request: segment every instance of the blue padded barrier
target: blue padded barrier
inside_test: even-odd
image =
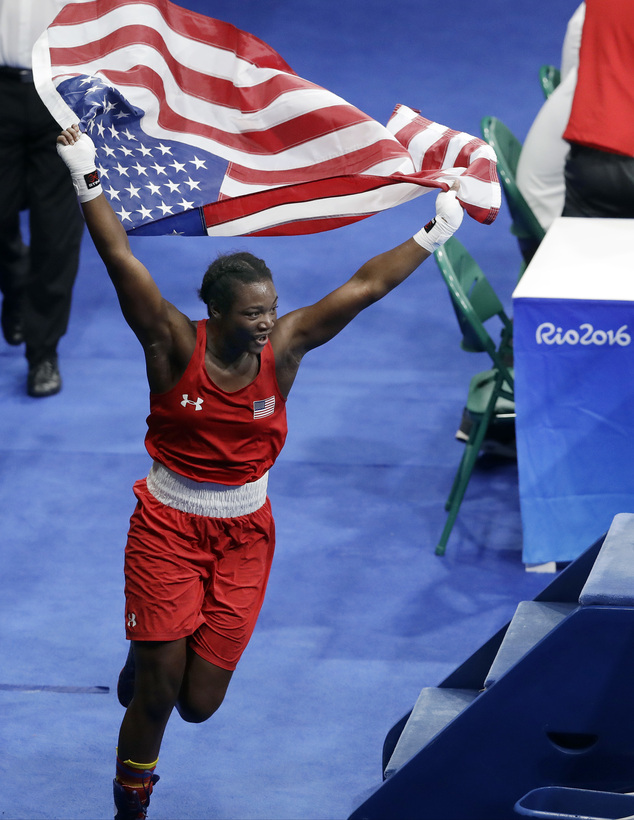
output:
[[[617,514],[608,533],[561,572],[534,600],[520,603],[514,618],[436,687],[423,689],[414,708],[389,732],[388,755],[383,752],[384,781],[348,818],[352,820],[392,820],[397,817],[427,820],[507,820],[518,813],[545,820],[634,820],[633,796],[634,788],[634,711],[630,708],[634,661],[634,513]]]
[[[473,690],[430,688],[424,688],[420,694],[405,728],[385,769],[384,776],[389,777],[402,766],[443,729],[477,697],[478,692]]]
[[[579,601],[583,606],[598,605],[606,605],[630,607],[634,606],[634,514],[620,513],[615,516],[603,544],[579,596]]]
[[[575,603],[524,601],[519,604],[485,680],[485,688],[492,686],[508,669],[516,663],[577,607]]]
[[[393,820],[399,818],[422,820],[511,820],[516,802],[533,789],[555,785],[578,789],[618,792],[634,792],[634,711],[630,708],[631,682],[634,678],[634,610],[628,607],[578,607],[488,688],[484,690],[427,743],[394,772],[355,810],[348,820]]]

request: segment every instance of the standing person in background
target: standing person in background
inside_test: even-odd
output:
[[[547,231],[554,220],[562,214],[565,195],[564,168],[570,145],[562,138],[569,119],[576,82],[582,30],[585,13],[585,3],[581,3],[568,22],[562,49],[560,69],[560,83],[541,107],[523,143],[518,163],[516,176],[517,186],[542,227]]]
[[[26,357],[28,365],[27,392],[34,397],[45,397],[58,393],[62,386],[57,350],[59,341],[66,331],[70,313],[72,290],[77,273],[84,222],[66,168],[54,149],[59,127],[42,102],[33,83],[31,71],[31,50],[36,40],[65,4],[67,0],[0,0],[0,289],[2,293],[1,324],[4,337],[11,346],[26,343]],[[20,210],[29,210],[29,245],[25,244],[21,235]]]
[[[586,12],[582,35],[577,81],[569,120],[563,136],[571,144],[565,169],[566,194],[563,215],[573,217],[634,218],[634,2],[630,0],[586,0]]]
[[[407,279],[460,225],[464,213],[454,190],[438,194],[435,217],[412,238],[365,263],[351,279],[313,305],[277,317],[277,296],[270,271],[263,261],[246,252],[219,257],[206,271],[199,293],[209,318],[193,321],[164,299],[147,269],[132,254],[124,228],[102,192],[95,166],[95,148],[89,136],[74,126],[61,133],[57,146],[71,173],[91,236],[115,287],[124,316],[144,349],[151,400],[146,446],[154,461],[148,476],[133,487],[138,501],[131,520],[125,557],[126,631],[132,647],[118,687],[119,700],[127,707],[119,733],[114,789],[116,820],[144,818],[158,775],[154,773],[165,728],[174,707],[187,722],[203,723],[219,708],[239,660],[250,638],[262,604],[274,550],[275,534],[267,488],[267,474],[282,448],[286,437],[286,401],[304,354],[334,338],[357,315]]]

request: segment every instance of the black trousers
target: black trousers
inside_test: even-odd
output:
[[[32,83],[0,75],[0,292],[10,298],[21,294],[24,301],[24,332],[26,343],[26,355],[30,366],[56,353],[59,340],[67,330],[73,287],[77,272],[84,221],[79,208],[68,170],[56,152],[56,138],[61,130],[41,101]],[[20,230],[20,210],[29,211],[29,228],[28,247],[23,240]]]
[[[634,218],[634,158],[618,154],[601,151],[572,143],[565,165],[565,175],[566,193],[562,216],[581,217]]]

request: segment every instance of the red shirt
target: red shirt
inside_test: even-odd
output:
[[[586,0],[586,10],[581,42],[577,83],[570,118],[563,137],[569,141],[608,152],[634,156],[634,0]]]
[[[206,319],[198,322],[195,350],[184,374],[176,386],[166,393],[150,393],[150,414],[147,419],[148,430],[144,443],[151,457],[175,472],[193,480],[237,486],[257,480],[273,465],[284,444],[287,432],[286,403],[277,384],[274,355],[269,341],[261,354],[259,373],[249,385],[234,392],[227,392],[216,386],[209,376],[205,366],[206,338]]]

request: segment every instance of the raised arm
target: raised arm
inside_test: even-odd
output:
[[[76,125],[61,132],[57,140],[58,152],[69,168],[90,235],[115,287],[124,317],[145,349],[151,390],[167,390],[179,375],[192,353],[194,333],[190,320],[163,298],[158,287],[147,269],[132,253],[125,230],[102,192],[95,166],[95,148],[89,136],[80,132]]]
[[[463,210],[456,197],[458,183],[449,191],[440,193],[436,200],[436,216],[413,237],[396,247],[370,259],[344,284],[313,305],[293,311],[280,319],[272,335],[272,341],[278,362],[278,379],[286,384],[281,388],[288,392],[301,358],[308,351],[329,341],[365,308],[379,300],[404,281],[439,247],[459,228],[463,217]]]

